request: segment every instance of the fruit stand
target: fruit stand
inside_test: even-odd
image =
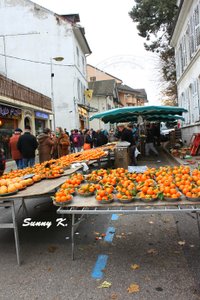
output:
[[[102,169],[93,171],[86,177],[77,174],[66,180],[54,197],[54,204],[58,206],[57,213],[63,215],[68,214],[72,215],[71,231],[72,259],[74,259],[74,237],[75,229],[86,215],[111,214],[115,213],[124,214],[149,213],[154,213],[191,212],[196,213],[196,217],[198,228],[200,228],[199,224],[200,198],[200,172],[198,169],[191,171],[189,167],[181,166],[177,166],[171,167],[167,166],[165,167],[146,169],[143,173],[129,172],[122,168],[108,170]],[[81,215],[77,222],[75,220],[75,215]],[[77,186],[73,190],[73,181]],[[70,199],[65,196],[71,193]]]
[[[197,223],[199,229],[199,219],[198,212],[200,212],[200,202],[193,202],[185,200],[181,202],[176,202],[172,203],[160,201],[152,204],[148,205],[139,201],[137,201],[125,204],[119,203],[117,202],[106,204],[97,203],[94,197],[87,198],[87,201],[85,201],[79,197],[75,197],[74,202],[67,207],[62,207],[58,208],[57,213],[63,215],[72,215],[71,226],[71,240],[72,258],[74,261],[74,253],[75,243],[74,238],[75,230],[80,223],[86,215],[111,214],[127,214],[150,213],[176,213],[195,212],[197,217]],[[81,215],[80,219],[76,223],[75,218],[76,215]]]
[[[49,197],[54,194],[60,185],[66,181],[67,176],[71,175],[72,173],[77,172],[81,168],[83,167],[77,167],[77,168],[66,170],[62,177],[56,178],[52,180],[45,179],[30,186],[26,189],[20,191],[16,193],[8,193],[11,195],[5,195],[0,197],[0,207],[11,207],[12,217],[12,222],[10,223],[1,223],[0,225],[0,229],[5,228],[11,228],[14,230],[15,244],[16,249],[17,261],[19,265],[21,264],[20,251],[20,246],[18,234],[17,220],[16,209],[15,210],[16,201],[21,201],[22,205],[21,203],[20,209],[22,206],[27,216],[28,212],[26,207],[26,203],[28,200],[35,199],[39,199],[43,198],[47,196]]]

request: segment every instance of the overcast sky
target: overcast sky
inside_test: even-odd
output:
[[[159,88],[158,61],[156,57],[151,53],[145,51],[143,44],[145,40],[138,36],[136,26],[131,19],[128,14],[134,5],[134,0],[103,0],[99,1],[89,0],[35,0],[34,2],[59,14],[79,14],[80,18],[80,23],[85,29],[86,37],[92,53],[87,59],[88,63],[123,80],[123,83],[133,88],[145,88],[150,105],[160,104],[159,101],[160,97],[159,92]]]

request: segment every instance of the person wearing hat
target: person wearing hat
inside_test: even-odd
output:
[[[14,133],[10,139],[9,141],[9,145],[12,159],[15,160],[17,167],[17,169],[23,169],[23,163],[22,156],[20,152],[17,147],[17,145],[20,135],[21,137],[22,130],[20,128],[16,128],[14,131]]]

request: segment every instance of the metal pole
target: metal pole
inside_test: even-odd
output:
[[[12,205],[11,208],[12,212],[12,216],[14,231],[15,242],[16,250],[17,259],[18,265],[21,265],[20,252],[19,238],[18,234],[18,230],[16,217],[15,212],[14,201],[12,201]]]
[[[54,95],[54,84],[53,80],[54,76],[53,69],[53,61],[51,57],[50,59],[50,70],[51,74],[50,72],[51,76],[51,97],[52,105],[53,121],[53,129],[55,132],[55,110]]]
[[[5,59],[4,58],[5,70],[5,74],[7,78],[7,62],[6,47],[6,43],[5,36],[3,36],[3,44]]]
[[[75,221],[75,214],[72,214],[72,222],[71,227],[72,225],[71,230],[71,239],[72,253],[72,260],[74,260],[74,233],[75,229],[74,231]]]

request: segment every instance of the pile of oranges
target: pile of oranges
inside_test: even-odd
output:
[[[83,193],[92,192],[92,193],[96,191],[96,200],[100,202],[105,202],[114,199],[125,200],[138,199],[154,200],[165,200],[169,199],[176,200],[181,200],[182,195],[189,199],[200,200],[200,172],[198,169],[191,172],[189,166],[179,166],[171,167],[165,166],[167,167],[161,167],[157,169],[153,168],[148,169],[143,173],[130,173],[126,170],[122,168],[112,169],[100,169],[92,171],[88,177],[88,174],[85,178],[86,183],[85,183],[77,190],[81,191],[83,188]],[[84,178],[82,174],[77,173],[69,179],[63,184],[63,188],[71,187],[73,192],[74,191],[73,187],[80,185]],[[92,179],[98,183],[92,183],[87,182],[87,178]]]

